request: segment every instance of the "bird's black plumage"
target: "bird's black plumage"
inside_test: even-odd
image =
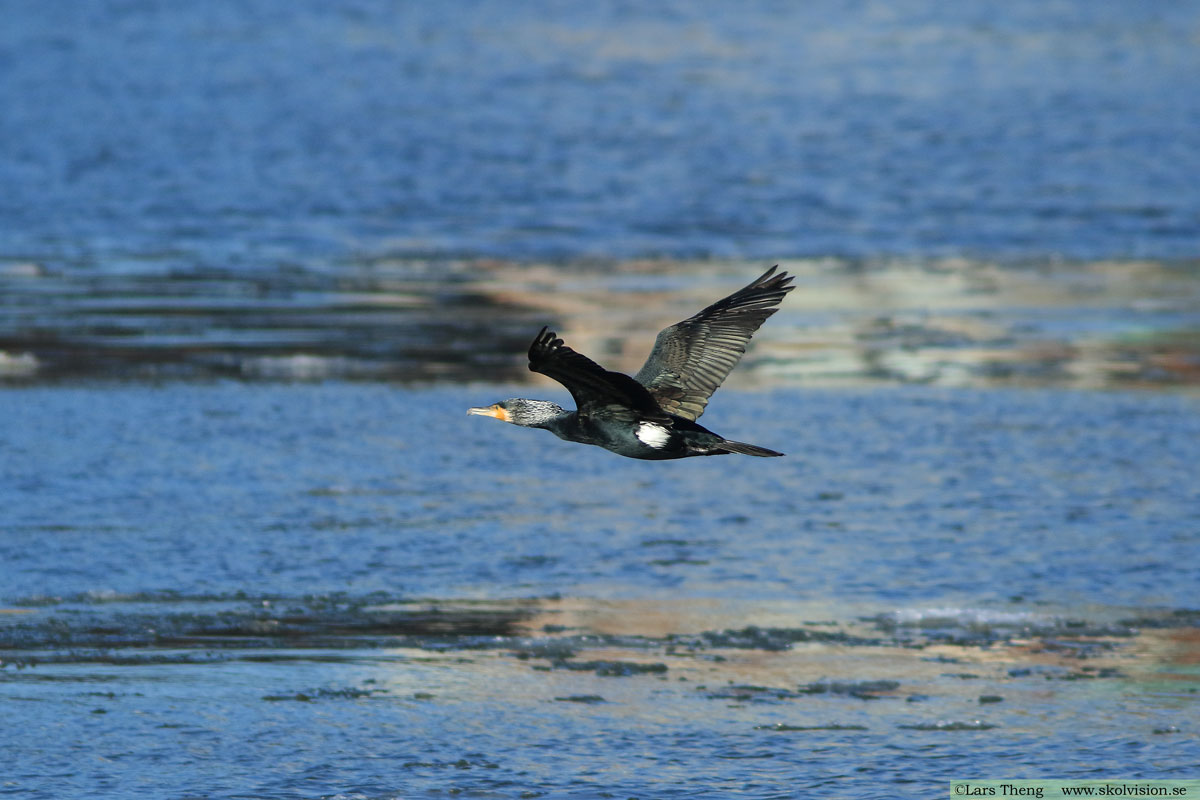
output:
[[[776,307],[793,287],[789,285],[792,279],[786,272],[775,274],[777,267],[772,267],[750,285],[711,305],[688,319],[667,328],[658,334],[653,351],[634,379],[647,388],[661,408],[683,418],[695,420],[702,414],[710,396],[718,388],[741,358],[751,337],[768,317],[775,313]]]
[[[731,453],[759,456],[782,456],[774,450],[725,439],[696,423],[710,398],[742,356],[751,337],[792,288],[791,277],[773,267],[754,282],[691,317],[660,332],[650,356],[635,377],[607,370],[569,347],[551,330],[543,327],[529,348],[529,368],[563,384],[577,403],[573,413],[545,401],[510,399],[486,408],[472,408],[468,413],[492,416],[521,426],[546,428],[563,439],[600,446],[627,457],[656,460]]]

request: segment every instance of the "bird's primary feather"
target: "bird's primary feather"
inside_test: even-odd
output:
[[[606,370],[592,360],[569,347],[547,327],[543,327],[531,345],[529,351],[529,369],[552,378],[562,384],[571,394],[580,413],[587,414],[609,407],[624,407],[636,410],[641,416],[651,419],[661,418],[665,416],[645,387],[625,374]]]
[[[786,272],[776,275],[776,265],[748,286],[659,333],[650,356],[635,377],[636,381],[645,386],[660,408],[669,413],[693,421],[701,416],[711,396],[740,360],[750,339],[766,319],[776,312],[776,307],[793,287],[789,285],[792,279]]]

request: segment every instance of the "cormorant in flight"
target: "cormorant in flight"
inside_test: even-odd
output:
[[[751,284],[658,334],[651,354],[635,377],[609,371],[564,344],[554,332],[544,327],[531,344],[528,354],[530,370],[552,377],[568,389],[578,409],[570,412],[551,402],[518,398],[468,410],[468,414],[489,416],[520,426],[547,429],[563,439],[602,447],[625,457],[658,460],[731,453],[765,457],[784,455],[771,449],[726,439],[696,423],[709,399],[741,358],[751,337],[792,288],[790,275],[773,267]]]

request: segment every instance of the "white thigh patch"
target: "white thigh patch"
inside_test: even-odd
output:
[[[666,446],[670,438],[670,434],[669,430],[660,424],[649,422],[641,422],[638,427],[635,434],[640,441],[652,448],[662,448]]]

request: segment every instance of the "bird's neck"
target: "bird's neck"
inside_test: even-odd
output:
[[[533,426],[550,431],[560,438],[567,440],[573,440],[577,439],[578,419],[575,411],[560,410],[558,414],[541,419]]]
[[[556,404],[546,401],[527,401],[520,415],[513,421],[522,426],[554,430],[558,429],[570,422],[574,416],[574,412],[569,412]]]

